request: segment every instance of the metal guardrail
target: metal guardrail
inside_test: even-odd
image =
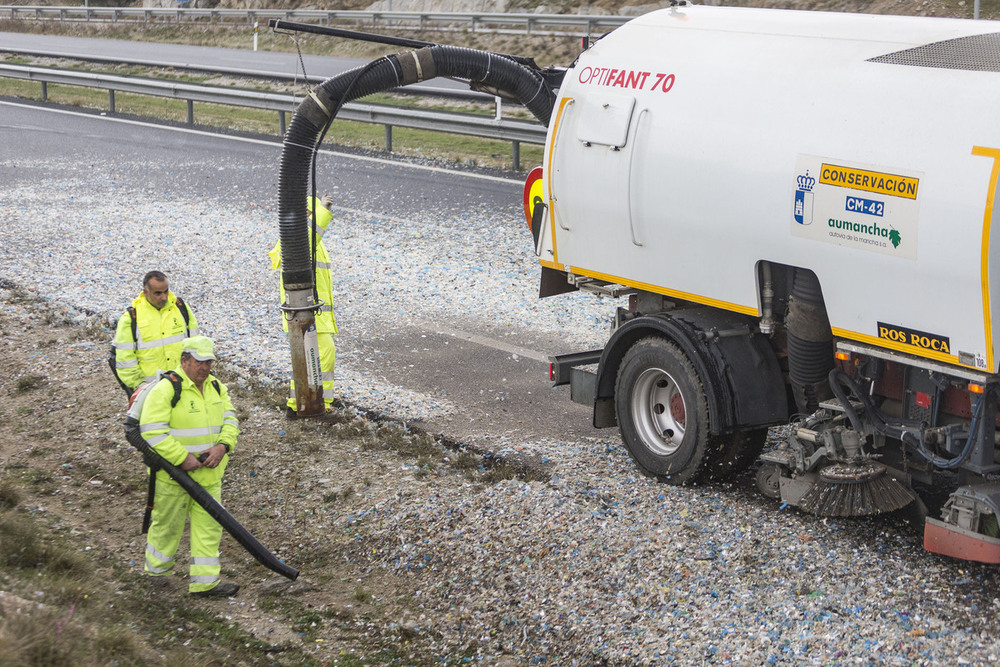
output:
[[[421,29],[452,26],[467,26],[473,31],[518,29],[529,35],[545,28],[573,29],[575,34],[590,36],[596,30],[610,30],[618,27],[634,17],[627,16],[513,13],[417,12],[392,11],[244,9],[163,8],[133,8],[62,6],[40,6],[0,5],[0,16],[16,19],[40,19],[117,21],[121,20],[140,21],[244,21],[251,25],[255,22],[274,18],[288,20],[329,22],[347,22],[375,27],[415,27]]]
[[[229,67],[202,63],[172,62],[162,57],[155,59],[145,59],[123,54],[105,56],[88,53],[77,53],[55,52],[51,49],[35,49],[20,47],[10,47],[0,44],[0,54],[7,53],[45,58],[76,59],[89,62],[138,65],[143,67],[160,68],[167,67],[177,70],[183,70],[289,82],[297,82],[305,84],[319,84],[326,80],[327,76],[310,75],[299,72],[262,71],[250,69],[246,67]],[[442,97],[486,102],[494,99],[493,95],[459,88],[435,87],[421,83],[394,89],[390,92],[408,95]]]
[[[17,65],[0,64],[0,77],[41,82],[43,101],[48,97],[47,84],[51,83],[109,90],[109,112],[115,113],[115,92],[124,92],[185,100],[187,104],[187,124],[194,124],[194,101],[277,111],[279,121],[279,135],[284,135],[286,127],[286,114],[295,110],[302,98],[289,94],[195,85],[177,82]],[[392,152],[392,127],[399,127],[444,132],[512,142],[513,169],[520,170],[520,143],[545,145],[546,128],[534,122],[460,113],[437,111],[387,105],[347,102],[337,115],[338,119],[378,124],[385,126],[385,149]]]

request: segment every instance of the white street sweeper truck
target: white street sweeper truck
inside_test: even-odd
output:
[[[439,75],[469,79],[474,87],[517,98],[549,129],[542,166],[525,183],[525,207],[542,270],[540,297],[576,290],[625,298],[603,349],[554,357],[551,374],[555,384],[570,384],[573,400],[592,405],[595,427],[619,426],[625,446],[644,473],[675,485],[724,478],[755,466],[761,492],[819,515],[854,516],[915,507],[925,515],[925,548],[955,557],[1000,564],[1000,465],[998,455],[1000,241],[993,217],[1000,166],[1000,24],[994,22],[688,6],[683,4],[637,18],[592,44],[570,67],[541,70],[525,59],[432,45],[382,60],[321,84],[299,110],[286,138],[281,188],[282,248],[307,248],[304,176],[317,144],[343,100]],[[283,261],[290,304],[300,281],[298,314],[308,317],[310,282],[305,260]],[[771,426],[781,443],[762,453]]]

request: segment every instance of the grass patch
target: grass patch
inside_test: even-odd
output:
[[[151,604],[146,595],[116,596],[111,581],[120,581],[129,591],[141,590],[142,574],[128,570],[118,570],[110,580],[97,572],[89,558],[63,544],[63,538],[52,534],[40,520],[25,518],[8,509],[0,512],[0,570],[16,575],[14,587],[8,587],[5,603],[15,605],[17,612],[0,617],[0,665],[21,665],[32,667],[119,665],[207,665],[230,664],[291,666],[309,664],[309,657],[294,649],[283,651],[278,659],[267,653],[275,648],[243,632],[238,626],[197,605]],[[6,505],[16,502],[17,492],[6,481],[0,488],[0,497]]]
[[[47,379],[43,376],[31,374],[19,377],[16,384],[16,393],[26,393],[30,391],[36,390],[44,386],[47,383]]]
[[[356,586],[353,597],[360,603],[369,604],[372,600],[372,595],[361,586]]]
[[[91,569],[86,560],[77,552],[66,549],[57,544],[40,539],[35,523],[21,517],[10,511],[5,511],[0,514],[0,565],[6,568],[28,569],[52,575],[65,575],[84,580],[90,575]]]
[[[0,486],[0,511],[12,509],[16,507],[21,501],[21,495],[19,491],[9,480],[5,480]]]
[[[514,168],[511,142],[493,140],[433,131],[394,127],[392,131],[393,152],[401,155],[455,162],[467,165],[506,169]],[[280,130],[278,112],[199,102],[193,105],[193,119],[196,124],[223,130],[277,136]],[[181,100],[119,92],[115,96],[115,113],[186,123],[188,118],[187,101]],[[384,125],[342,120],[335,120],[326,136],[328,144],[377,151],[384,151],[386,138]],[[48,84],[46,98],[51,103],[108,111],[110,107],[109,94],[106,90],[56,84]],[[37,82],[5,79],[0,90],[5,95],[42,101],[42,88]],[[521,166],[541,164],[543,151],[541,146],[522,144],[520,148]],[[386,94],[360,100],[389,104],[407,106],[400,97]],[[435,109],[470,111],[453,105],[434,105]],[[286,122],[290,122],[295,110],[291,105],[286,114]]]

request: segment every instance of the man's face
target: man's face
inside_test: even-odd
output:
[[[181,366],[187,376],[198,386],[205,382],[211,371],[213,360],[199,361],[190,356],[186,356],[181,358]]]
[[[167,302],[168,294],[168,284],[166,280],[160,280],[155,278],[151,278],[144,289],[143,292],[147,300],[152,306],[158,310],[162,308]]]

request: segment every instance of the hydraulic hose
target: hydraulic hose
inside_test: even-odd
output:
[[[199,484],[192,479],[185,471],[170,463],[152,448],[140,434],[139,423],[130,416],[125,423],[125,433],[127,441],[141,453],[145,461],[151,468],[160,467],[173,479],[212,517],[263,566],[293,581],[298,577],[298,570],[279,560],[251,534],[230,514]]]
[[[953,459],[944,459],[927,450],[922,437],[918,439],[911,432],[904,432],[901,440],[915,448],[925,459],[937,467],[946,470],[955,469],[967,460],[977,440],[982,407],[988,394],[980,395],[976,403],[969,429],[969,436],[960,454]]]
[[[868,396],[846,372],[836,368],[829,373],[829,385],[834,395],[842,404],[849,419],[856,431],[863,432],[860,418],[841,386],[846,386],[850,391],[861,403],[875,431],[892,438],[903,439],[903,435],[911,428],[919,428],[922,424],[916,420],[902,419],[897,419],[891,424],[885,414],[875,406]]]
[[[841,380],[849,382],[853,392],[854,388],[854,384],[847,375],[838,369],[835,369],[829,372],[829,383],[832,391],[843,407],[846,414],[854,430],[860,435],[864,433],[864,426],[856,410],[841,386]]]
[[[913,448],[930,463],[941,469],[955,469],[968,458],[977,439],[982,408],[989,393],[980,396],[976,403],[970,424],[969,435],[961,453],[952,459],[944,459],[927,450],[922,437],[914,436],[914,430],[922,425],[912,420],[900,420],[895,423],[890,423],[884,414],[873,404],[869,398],[845,372],[835,368],[829,375],[830,388],[841,403],[852,426],[859,433],[864,433],[863,425],[856,410],[841,386],[847,386],[852,394],[860,400],[870,420],[875,431],[889,437],[898,439]]]

